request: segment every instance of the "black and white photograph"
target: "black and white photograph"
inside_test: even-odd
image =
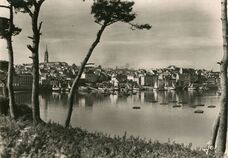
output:
[[[228,23],[227,0],[121,0],[0,0],[0,158],[228,158],[228,141],[227,136],[228,120]]]

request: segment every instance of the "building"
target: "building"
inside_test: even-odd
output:
[[[19,75],[15,75],[13,81],[14,90],[18,91],[27,90],[31,90],[32,88],[32,82],[33,78],[31,74],[21,74]]]

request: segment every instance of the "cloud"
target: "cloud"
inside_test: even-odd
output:
[[[135,10],[137,13],[136,23],[149,23],[153,26],[151,30],[147,31],[132,31],[127,24],[118,23],[111,26],[106,29],[98,46],[92,55],[91,61],[101,65],[108,66],[124,65],[128,62],[130,66],[150,67],[159,66],[163,66],[171,64],[177,64],[185,66],[205,67],[209,67],[218,61],[222,54],[221,47],[222,37],[221,39],[220,3],[216,1],[200,0],[190,0],[186,1],[178,0],[135,0]],[[43,22],[40,50],[40,59],[43,60],[43,54],[46,44],[48,45],[51,60],[62,61],[79,64],[83,59],[91,44],[95,40],[96,34],[99,29],[99,25],[95,24],[93,17],[90,13],[91,0],[84,2],[76,0],[69,0],[65,1],[59,0],[47,0],[42,6],[40,18]],[[31,55],[25,46],[32,41],[26,37],[31,34],[31,22],[29,16],[25,14],[17,14],[15,18],[15,23],[23,29],[21,34],[14,38],[14,43],[16,63],[31,62],[26,56]],[[4,43],[0,45],[0,52],[6,52]],[[206,64],[204,58],[209,58]]]

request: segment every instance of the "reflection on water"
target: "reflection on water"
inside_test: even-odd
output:
[[[78,93],[75,98],[74,105],[74,109],[72,117],[72,126],[78,126],[93,131],[100,131],[108,133],[112,135],[118,134],[119,135],[123,135],[126,130],[129,135],[141,136],[150,139],[165,142],[169,139],[186,144],[192,142],[194,146],[204,146],[207,142],[209,140],[211,128],[218,111],[219,98],[214,91],[203,92],[191,91],[192,92],[184,91],[164,91],[162,92],[146,91],[135,94],[137,95],[122,96],[115,95],[105,96],[95,93],[87,94],[89,93]],[[68,94],[52,93],[42,93],[40,96],[41,117],[46,121],[54,121],[63,124],[66,116],[67,108],[67,100]],[[16,101],[19,103],[23,103],[30,104],[31,93],[24,93],[16,93]],[[195,114],[193,111],[197,109],[205,110],[203,114]],[[182,103],[180,108],[173,108],[173,106],[179,102],[183,102]],[[196,105],[198,104],[206,104],[202,107],[192,108],[192,105]],[[135,110],[131,108],[134,106],[140,106],[141,110]],[[209,105],[215,105],[217,108],[208,108]]]

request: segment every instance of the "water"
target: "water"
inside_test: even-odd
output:
[[[185,91],[175,92],[159,92],[148,91],[125,97],[118,97],[117,95],[103,96],[99,94],[77,94],[75,99],[74,110],[72,116],[71,123],[73,127],[79,127],[84,128],[90,131],[95,131],[104,132],[111,135],[124,135],[125,131],[130,135],[139,136],[147,139],[158,140],[162,142],[167,142],[168,140],[177,142],[187,144],[192,142],[194,147],[203,147],[209,140],[213,123],[217,115],[219,107],[219,96],[216,96],[216,92],[212,91],[208,92],[199,92],[195,91],[189,92]],[[61,124],[64,123],[67,111],[67,94],[51,93],[42,93],[40,96],[40,102],[41,116],[43,120],[57,122]],[[30,104],[31,93],[22,92],[16,94],[16,102]],[[177,103],[173,103],[173,101],[181,102],[187,102],[187,104],[183,104],[183,106],[179,108],[172,108]],[[195,114],[194,111],[198,109],[204,110],[204,114]],[[206,104],[202,107],[192,108],[191,106],[198,104]],[[139,106],[142,108],[138,110],[133,109],[132,106]],[[215,108],[208,108],[209,105],[215,105]],[[159,103],[169,103],[166,105],[162,105]]]

